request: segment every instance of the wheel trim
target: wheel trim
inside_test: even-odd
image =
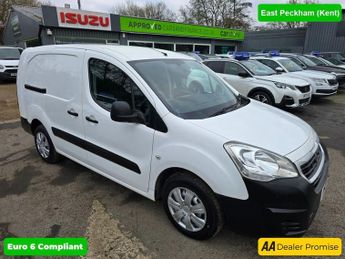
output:
[[[38,132],[36,135],[36,146],[39,153],[43,158],[47,158],[49,157],[50,149],[49,143],[47,137],[42,132]]]
[[[184,229],[192,232],[196,232],[201,230],[205,227],[206,223],[206,217],[207,215],[205,207],[201,200],[195,193],[188,189],[183,187],[176,187],[169,193],[168,198],[168,207],[171,214],[176,223]]]
[[[260,102],[268,104],[269,102],[268,98],[264,95],[258,94],[257,93],[254,97],[254,99],[260,101]]]

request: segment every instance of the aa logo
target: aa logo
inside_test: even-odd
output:
[[[264,241],[263,247],[262,245],[261,251],[267,251],[267,252],[271,251],[275,251],[276,247],[276,245],[275,241],[269,242],[270,241],[266,241],[265,243]]]

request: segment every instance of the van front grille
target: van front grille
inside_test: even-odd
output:
[[[322,153],[320,147],[318,147],[318,148],[312,157],[305,163],[300,167],[303,174],[309,181],[315,174],[320,165],[322,158]]]

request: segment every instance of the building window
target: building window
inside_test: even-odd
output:
[[[55,44],[81,44],[85,43],[100,44],[105,44],[106,42],[106,40],[104,39],[88,38],[84,38],[66,37],[55,37]]]
[[[129,46],[133,46],[146,47],[153,48],[153,43],[151,42],[143,42],[133,41],[129,41],[128,44]]]
[[[195,45],[194,47],[194,51],[199,53],[202,54],[210,54],[210,45]]]
[[[31,39],[33,40],[29,40],[25,42],[26,47],[34,47],[39,46],[41,45],[38,39]]]
[[[168,43],[154,43],[154,46],[155,48],[167,50],[174,51],[174,44]]]
[[[176,51],[179,52],[193,52],[193,45],[189,44],[176,44]]]
[[[235,51],[235,46],[228,46],[216,45],[215,48],[215,54],[227,54],[229,52]]]
[[[106,44],[115,45],[119,45],[119,40],[106,40]]]

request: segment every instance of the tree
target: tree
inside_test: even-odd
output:
[[[2,0],[0,3],[0,25],[5,23],[9,12],[11,8],[12,5],[16,5],[33,6],[39,6],[41,3],[37,0]]]
[[[176,20],[176,16],[174,12],[170,10],[164,2],[156,2],[158,3],[150,2],[146,3],[142,6],[141,6],[136,3],[131,1],[127,1],[126,4],[124,4],[118,5],[114,7],[114,13],[116,13],[122,15],[139,17],[153,19],[166,20],[170,21],[174,21]]]
[[[203,25],[225,27],[240,28],[245,29],[249,27],[251,22],[251,19],[248,13],[248,8],[252,7],[252,3],[241,0],[189,0],[189,4],[184,7],[181,7],[179,11],[180,15],[180,20],[186,23],[199,24]]]

